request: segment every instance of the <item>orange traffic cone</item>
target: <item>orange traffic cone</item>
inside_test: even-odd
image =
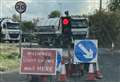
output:
[[[103,76],[99,68],[99,65],[97,61],[96,64],[96,71],[95,75],[96,73],[96,78],[100,79],[104,77]]]
[[[93,64],[89,64],[89,69],[87,77],[87,80],[96,80],[96,77],[95,76]]]
[[[62,81],[66,81],[67,80],[66,71],[65,64],[63,60],[62,62],[61,69],[60,73],[61,72],[59,80]]]

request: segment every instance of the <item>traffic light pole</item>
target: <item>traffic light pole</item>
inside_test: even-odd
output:
[[[71,44],[68,45],[68,50],[69,62],[72,63],[74,61],[72,60],[71,62],[72,56],[70,50],[71,52]]]
[[[73,58],[71,57],[73,57],[71,53],[71,38],[70,40],[70,41],[67,47],[68,49],[68,57],[69,61],[68,66],[68,76],[70,76],[71,75],[72,67]],[[71,37],[72,36],[69,37],[70,39]]]

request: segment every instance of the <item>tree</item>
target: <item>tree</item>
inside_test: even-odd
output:
[[[120,10],[120,0],[111,0],[109,5],[108,6],[109,10],[111,11],[115,11]]]
[[[99,40],[99,44],[103,47],[109,46],[110,47],[111,47],[111,43],[113,42],[116,43],[116,40],[119,33],[120,25],[118,21],[120,21],[120,15],[118,13],[114,12],[105,12],[104,10],[100,11],[102,12],[96,11],[96,13],[90,16],[89,17],[91,23],[90,34],[91,35],[95,35],[98,40]]]
[[[12,16],[12,20],[15,22],[19,22],[20,21],[20,17],[18,15],[14,14]]]
[[[52,11],[48,17],[51,18],[60,17],[61,13],[59,12],[61,11],[56,10]]]
[[[22,24],[22,31],[26,32],[30,32],[33,31],[34,27],[34,23],[33,25],[32,21],[23,21]]]

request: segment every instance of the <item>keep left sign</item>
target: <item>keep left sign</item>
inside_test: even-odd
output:
[[[85,63],[93,63],[97,61],[98,49],[98,41],[97,40],[93,40],[88,39],[84,40],[77,40],[75,41],[74,50],[74,60],[75,64],[76,62]]]

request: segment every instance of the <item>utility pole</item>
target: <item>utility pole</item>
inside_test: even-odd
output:
[[[58,3],[60,11],[60,18],[62,15],[62,3],[60,3],[62,2]]]
[[[100,0],[99,12],[100,11],[101,13],[102,7],[102,0]]]

